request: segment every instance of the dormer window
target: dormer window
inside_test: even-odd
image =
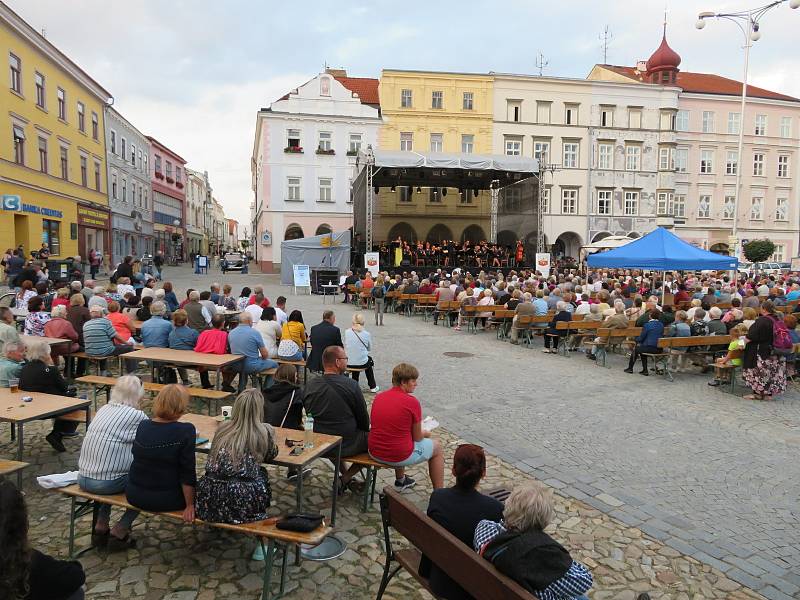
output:
[[[320,80],[320,96],[330,96],[330,77],[322,77]]]

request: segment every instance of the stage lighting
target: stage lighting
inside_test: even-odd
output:
[[[392,193],[396,192],[396,186],[394,185],[392,185],[390,189],[390,190]]]
[[[416,191],[418,195],[419,194],[421,193],[421,187],[418,186]]]

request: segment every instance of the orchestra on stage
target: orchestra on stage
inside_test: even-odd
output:
[[[383,243],[376,249],[380,255],[380,264],[394,267],[409,266],[500,268],[507,267],[519,268],[525,265],[525,249],[522,241],[518,240],[515,246],[502,245],[485,241],[475,242],[468,240],[461,242],[446,239],[439,242],[410,242],[399,238]]]

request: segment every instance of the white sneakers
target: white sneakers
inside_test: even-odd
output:
[[[376,393],[380,391],[380,387],[376,385],[374,388],[370,388],[369,392],[370,391],[372,393]]]

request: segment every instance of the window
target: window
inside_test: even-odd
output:
[[[126,203],[127,201],[127,180],[124,176],[122,179],[121,190],[121,194],[122,194],[121,198],[122,202]]]
[[[673,131],[675,126],[675,119],[674,114],[670,111],[662,111],[660,114],[660,129],[663,131]]]
[[[780,178],[787,178],[789,175],[789,155],[778,155],[778,165],[777,176]]]
[[[700,173],[705,174],[709,174],[713,173],[713,150],[705,149],[701,151]]]
[[[784,262],[785,252],[785,244],[775,244],[775,248],[772,257],[771,256],[772,261],[779,262]]]
[[[319,202],[332,202],[332,178],[319,178]]]
[[[78,102],[77,104],[78,124],[78,128],[80,132],[85,132],[85,107],[82,102]]]
[[[399,195],[399,202],[404,203],[410,203],[412,199],[412,188],[409,186],[403,186],[398,189]]]
[[[565,124],[570,125],[578,125],[578,105],[565,105]]]
[[[66,101],[65,90],[59,87],[57,90],[57,100],[58,118],[62,120],[62,121],[66,121]]]
[[[300,129],[289,129],[287,132],[287,147],[296,149],[301,147]]]
[[[440,189],[432,186],[429,190],[429,203],[441,203],[442,196],[440,192]]]
[[[68,149],[65,147],[60,147],[60,162],[61,178],[64,180],[68,180]]]
[[[517,100],[507,100],[507,120],[514,122],[521,122],[521,101]]]
[[[723,212],[722,219],[733,219],[735,215],[735,196],[730,195],[726,195],[724,199]]]
[[[613,127],[613,121],[614,109],[609,107],[610,108],[601,108],[600,113],[600,127]]]
[[[111,153],[116,155],[117,151],[116,146],[116,131],[112,130],[111,129],[110,136],[110,149]]]
[[[25,134],[23,128],[13,124],[13,138],[15,162],[21,165],[25,164],[24,156],[25,142]]]
[[[19,94],[22,94],[21,77],[21,60],[13,54],[9,54],[10,80],[10,86],[13,91]]]
[[[657,215],[670,215],[672,212],[671,202],[672,198],[672,194],[665,192],[659,192],[657,195]]]
[[[540,201],[542,205],[542,213],[550,213],[550,192],[551,188],[546,187],[541,190],[541,194]]]
[[[463,99],[462,106],[463,110],[473,110],[474,104],[474,96],[473,92],[463,92]]]
[[[624,194],[624,203],[623,207],[624,215],[629,216],[634,216],[638,215],[639,192],[633,191],[625,191]]]
[[[611,143],[600,143],[598,146],[598,169],[610,170],[613,169],[613,165],[614,145]]]
[[[117,174],[116,172],[112,172],[112,183],[111,181],[112,189],[112,198],[116,201],[118,197],[117,192]]]
[[[358,133],[350,134],[349,139],[349,144],[348,151],[353,154],[357,154],[360,150],[362,143],[362,134]]]
[[[143,158],[143,170],[145,173],[149,173],[148,168],[148,155],[144,153]]]
[[[757,114],[755,118],[755,130],[754,132],[756,136],[765,136],[767,127],[767,115],[761,114]]]
[[[474,148],[474,135],[470,134],[463,134],[461,137],[461,152],[467,154],[473,153]]]
[[[751,202],[751,207],[750,216],[751,220],[763,220],[763,197],[752,197]]]
[[[780,197],[776,199],[775,221],[788,221],[788,198],[780,198]]]
[[[791,137],[791,125],[792,121],[791,117],[783,116],[780,120],[780,138],[787,138]]]
[[[331,144],[332,136],[331,132],[319,132],[318,150],[325,152],[332,150]]]
[[[88,173],[87,156],[80,156],[80,162],[81,184],[82,186],[87,187],[88,185]]]
[[[577,214],[578,189],[562,189],[562,214]]]
[[[166,162],[165,160],[166,166],[166,173],[165,173],[167,178],[172,178],[172,166],[173,166],[171,162],[167,160]]]
[[[60,222],[58,221],[43,219],[42,222],[43,227],[42,232],[42,241],[47,245],[51,255],[60,255],[60,237],[59,232]]]
[[[330,77],[322,77],[319,82],[320,84],[320,96],[330,96]]]
[[[149,195],[148,197],[148,192],[145,188],[144,195],[144,200],[143,207],[146,209],[148,209],[148,202]],[[140,188],[140,193],[141,191],[141,186]]]
[[[534,141],[534,158],[545,164],[548,162],[548,158],[550,153],[550,141]]]
[[[686,173],[688,164],[688,148],[677,148],[675,154],[675,168],[676,172],[681,173]]]
[[[681,194],[675,194],[673,202],[673,212],[675,217],[685,218],[685,212],[686,200],[685,195]]]
[[[637,108],[629,108],[629,128],[634,129],[640,129],[642,125],[642,113],[641,109]]]
[[[176,173],[175,177],[176,183],[181,183],[181,179],[182,175],[181,171],[182,171],[180,167],[176,165],[175,171]]]
[[[92,112],[92,138],[97,141],[99,138],[99,118],[97,113]]]
[[[474,190],[470,189],[471,188],[467,188],[460,191],[460,204],[464,205],[468,205],[473,203],[474,195]]]
[[[157,154],[155,157],[155,172],[160,174],[162,172],[162,168],[161,157]]]
[[[689,111],[685,110],[679,110],[676,114],[676,123],[675,127],[676,131],[681,131],[685,132],[689,130]]]
[[[551,116],[551,102],[537,102],[537,123],[542,124],[549,124]]]
[[[710,195],[702,195],[699,197],[698,208],[698,212],[697,214],[698,218],[710,218],[711,214],[711,201],[712,199]]]
[[[400,151],[413,151],[413,133],[409,132],[400,132]]]
[[[430,133],[430,152],[443,152],[443,133]]]
[[[443,91],[433,91],[431,101],[431,109],[443,109]]]
[[[36,103],[37,106],[44,109],[46,96],[45,89],[45,77],[41,73],[37,72],[35,74],[35,81]]]
[[[754,153],[753,158],[753,176],[764,176],[764,153]]]
[[[565,142],[563,145],[563,168],[578,168],[579,154],[579,143],[575,142]]]
[[[143,187],[145,186],[140,185],[139,187],[138,194],[139,207],[145,206],[143,204]]]
[[[671,150],[669,147],[659,147],[659,170],[671,170],[672,167],[670,158]]]
[[[48,173],[48,154],[47,139],[40,137],[38,139],[38,144],[40,163],[40,171],[43,173]]]
[[[142,150],[140,149],[136,152],[138,152],[138,162],[140,170],[141,170],[142,166]]]
[[[738,170],[738,152],[729,150],[726,154],[726,175],[736,175]]]
[[[741,118],[741,113],[737,112],[728,112],[728,119],[727,134],[740,134]]]
[[[95,190],[99,192],[101,188],[101,180],[100,163],[94,161],[94,184]]]
[[[127,143],[126,138],[122,137],[121,140],[121,158],[125,161],[127,161]]]
[[[412,108],[412,90],[407,89],[403,89],[401,92],[401,108]]]
[[[131,162],[132,166],[136,167],[136,147],[132,142],[130,146]]]
[[[642,149],[641,145],[635,144],[626,144],[626,171],[639,171],[641,168],[641,151]]]
[[[287,201],[301,201],[301,178],[297,177],[288,177],[288,188]]]
[[[505,142],[505,155],[520,156],[522,153],[522,141],[515,139],[507,139]]]
[[[702,116],[702,133],[714,133],[714,112],[710,111],[703,111]]]
[[[598,215],[611,215],[613,191],[611,190],[597,190],[597,204],[596,211]]]

